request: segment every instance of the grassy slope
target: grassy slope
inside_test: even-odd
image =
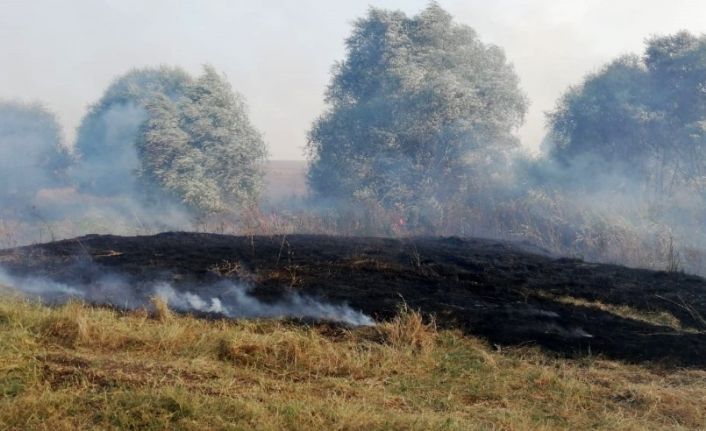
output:
[[[551,358],[531,348],[499,352],[479,340],[423,325],[416,313],[402,313],[396,321],[369,328],[346,331],[326,326],[305,327],[270,321],[255,322],[209,321],[173,315],[163,308],[152,317],[145,311],[125,313],[73,304],[54,309],[5,296],[0,301],[0,429],[238,429],[591,429],[703,429],[706,425],[706,371],[666,370],[621,364],[594,358],[576,361]]]

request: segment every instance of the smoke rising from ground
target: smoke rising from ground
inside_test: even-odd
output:
[[[334,305],[321,302],[310,297],[294,294],[273,303],[264,303],[249,294],[246,287],[227,282],[214,287],[220,292],[219,297],[204,297],[192,292],[179,292],[167,283],[157,283],[154,288],[155,296],[162,298],[174,309],[184,311],[195,311],[219,314],[231,318],[300,318],[338,321],[357,326],[366,326],[373,325],[374,321],[369,317],[345,305]]]
[[[148,283],[141,283],[139,292],[135,288],[135,283],[117,274],[105,274],[89,285],[84,285],[59,282],[47,278],[30,276],[12,276],[0,267],[0,286],[5,286],[18,291],[30,297],[54,304],[59,304],[75,299],[98,305],[109,305],[124,309],[148,308],[152,297],[162,298],[172,309],[182,312],[195,312],[235,319],[274,318],[288,318],[321,320],[341,322],[353,326],[368,326],[376,324],[370,317],[345,305],[338,305],[322,302],[314,298],[293,293],[282,298],[275,302],[263,302],[250,294],[248,286],[228,281],[221,282],[211,286],[196,286],[188,290],[177,288],[168,282],[156,280]],[[216,296],[210,296],[194,293],[195,291],[218,292]],[[99,269],[91,268],[86,271],[94,271]]]

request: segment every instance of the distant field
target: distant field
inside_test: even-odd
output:
[[[306,177],[307,165],[307,161],[285,160],[269,160],[265,166],[265,198],[271,202],[287,198],[303,196],[307,193]]]

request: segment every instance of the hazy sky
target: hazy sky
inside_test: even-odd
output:
[[[161,64],[178,65],[197,73],[202,63],[209,63],[226,73],[234,88],[246,96],[254,124],[264,132],[273,159],[301,159],[308,127],[323,108],[322,98],[332,63],[344,56],[343,40],[349,32],[352,20],[365,14],[368,5],[399,9],[413,15],[427,4],[427,0],[290,0],[262,0],[258,1],[216,0],[187,1],[165,0],[0,0],[0,98],[42,102],[57,113],[70,140],[88,104],[96,101],[113,78],[132,68]],[[649,35],[671,33],[683,28],[696,33],[706,32],[706,0],[440,0],[440,4],[462,22],[475,28],[483,40],[503,47],[515,67],[532,105],[525,125],[518,133],[527,147],[536,147],[543,136],[544,116],[565,89],[619,54],[642,51],[644,39]]]

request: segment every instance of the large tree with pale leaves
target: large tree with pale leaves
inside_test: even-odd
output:
[[[138,135],[137,147],[141,165],[139,171],[140,179],[176,197],[189,206],[208,212],[216,212],[256,201],[260,193],[262,184],[262,164],[267,154],[261,135],[250,123],[242,97],[233,92],[227,81],[212,68],[207,66],[202,76],[189,83],[182,97],[174,100],[162,95],[147,105],[148,119],[142,126]]]
[[[160,67],[133,70],[114,80],[97,102],[91,106],[82,120],[77,132],[75,148],[81,162],[72,169],[72,176],[81,190],[95,195],[106,196],[134,193],[137,187],[135,172],[140,163],[137,154],[135,144],[140,127],[148,118],[146,106],[157,95],[163,95],[171,99],[180,99],[192,78],[180,68]]]
[[[353,32],[346,41],[346,58],[336,65],[326,94],[327,110],[314,124],[309,136],[308,147],[311,163],[308,179],[312,189],[319,197],[372,199],[387,207],[401,207],[417,205],[442,205],[475,185],[483,177],[491,176],[506,157],[519,144],[511,132],[522,123],[527,104],[526,98],[518,87],[518,78],[499,47],[483,43],[472,28],[455,22],[450,15],[435,3],[431,4],[417,16],[409,17],[401,12],[371,8],[366,17],[355,21]]]
[[[266,149],[260,133],[250,124],[243,98],[233,91],[227,80],[210,66],[206,66],[202,75],[196,78],[177,68],[146,69],[133,71],[115,81],[100,101],[92,107],[79,129],[77,148],[82,164],[74,171],[81,187],[93,193],[108,195],[135,193],[150,201],[177,201],[199,213],[219,212],[255,202],[259,194],[262,182],[261,164],[266,156]]]

